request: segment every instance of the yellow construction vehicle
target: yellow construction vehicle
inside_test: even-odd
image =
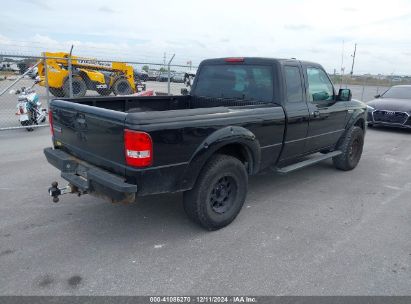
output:
[[[135,93],[137,89],[135,84],[133,67],[125,63],[119,62],[103,62],[94,59],[71,56],[72,76],[72,85],[73,97],[83,97],[87,90],[93,90],[104,96],[111,94],[112,92],[116,95],[125,95]],[[48,67],[47,72],[47,81],[50,93],[57,97],[70,97],[69,68],[69,53],[59,52],[54,53],[46,52],[45,55]],[[44,65],[42,61],[38,66],[38,72],[40,79],[39,85],[46,86]]]

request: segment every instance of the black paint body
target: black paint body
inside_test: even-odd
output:
[[[77,158],[122,177],[128,183],[137,185],[137,195],[182,191],[192,188],[203,166],[210,157],[219,150],[237,156],[246,163],[249,174],[254,174],[261,170],[270,166],[277,167],[287,163],[298,161],[303,156],[326,149],[333,150],[346,130],[355,124],[365,125],[366,105],[358,101],[333,101],[320,105],[309,102],[305,93],[301,102],[291,104],[287,102],[283,66],[290,65],[299,67],[303,80],[303,89],[307,92],[307,77],[304,71],[305,66],[322,67],[317,64],[292,60],[260,58],[245,58],[243,64],[271,66],[273,73],[274,96],[271,102],[252,102],[240,100],[216,100],[196,95],[196,85],[204,65],[233,64],[221,59],[206,60],[201,63],[190,95],[186,96],[118,97],[90,97],[79,99],[65,100],[57,99],[52,101],[50,107],[53,117],[55,149],[60,149]],[[134,168],[125,165],[123,134],[125,128],[147,132],[153,140],[153,164],[146,168]]]

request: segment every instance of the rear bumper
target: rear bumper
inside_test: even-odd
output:
[[[113,202],[129,202],[134,201],[137,190],[137,185],[128,183],[125,182],[123,177],[114,174],[102,169],[96,167],[84,161],[82,161],[59,149],[45,148],[44,153],[49,163],[61,171],[61,177],[68,181],[72,185],[84,192],[107,198]]]

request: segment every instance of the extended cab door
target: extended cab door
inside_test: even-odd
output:
[[[335,145],[345,129],[347,113],[347,107],[345,102],[336,101],[336,96],[333,85],[328,76],[321,66],[313,64],[304,65],[304,72],[306,88],[307,103],[309,111],[309,122],[307,138],[305,146],[305,153],[317,151]]]
[[[298,61],[293,60],[285,63],[283,67],[285,99],[283,104],[287,115],[287,124],[284,143],[284,147],[282,153],[281,161],[291,158],[294,158],[303,154],[305,149],[305,144],[307,136],[309,120],[309,110],[307,105],[304,87],[303,74],[301,67]]]

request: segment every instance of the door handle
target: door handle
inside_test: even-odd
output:
[[[320,112],[317,110],[315,110],[315,112],[314,110],[312,114],[314,118],[319,117],[320,116]]]

